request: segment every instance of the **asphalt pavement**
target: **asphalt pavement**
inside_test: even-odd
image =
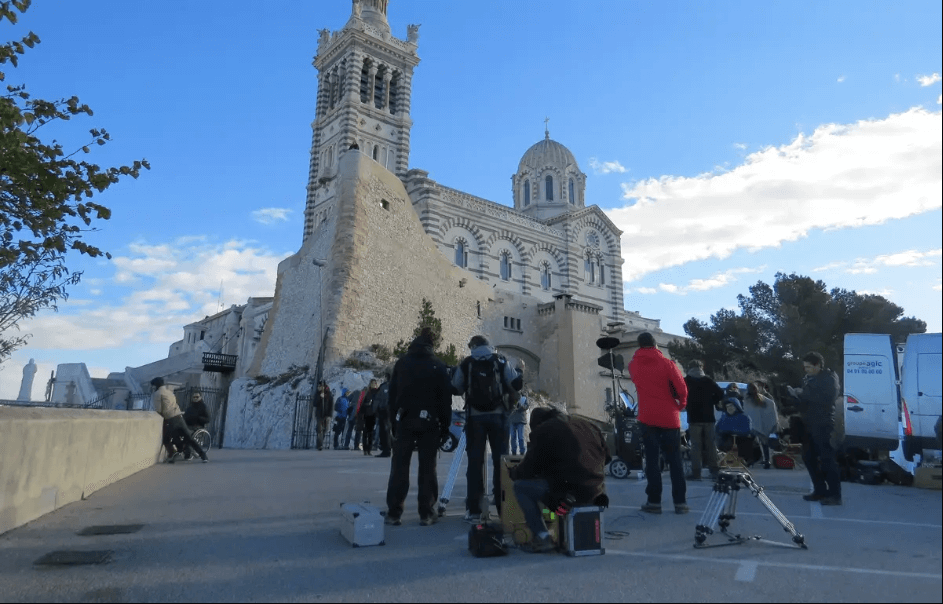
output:
[[[369,501],[383,509],[390,460],[366,456],[357,451],[264,451],[212,450],[210,464],[184,463],[151,467],[0,537],[0,602],[280,601],[299,602],[601,601],[836,602],[842,601],[941,602],[941,492],[889,485],[870,486],[845,483],[842,507],[827,507],[801,500],[810,483],[802,470],[757,470],[752,474],[778,508],[805,538],[808,549],[794,548],[775,517],[746,491],[741,493],[730,531],[788,544],[778,545],[760,541],[707,549],[694,549],[695,528],[711,494],[711,481],[688,483],[689,515],[672,514],[666,473],[665,514],[654,516],[640,512],[645,483],[634,478],[606,481],[612,504],[604,516],[606,555],[571,558],[560,554],[531,555],[513,548],[507,557],[476,559],[467,550],[468,525],[463,522],[465,489],[464,468],[460,474],[446,515],[436,526],[420,527],[413,484],[401,527],[385,527],[385,546],[352,548],[340,534],[340,503]],[[39,565],[37,560],[54,551],[103,552],[104,563],[87,565]],[[136,533],[84,536],[76,533],[93,526],[143,524]],[[440,486],[444,484],[453,454],[441,454],[438,469]],[[707,543],[723,543],[725,538],[714,534]]]

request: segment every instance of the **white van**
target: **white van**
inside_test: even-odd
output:
[[[901,393],[905,407],[909,412],[909,420],[912,427],[912,436],[905,440],[905,451],[909,456],[915,453],[920,454],[923,449],[939,449],[940,445],[936,437],[935,426],[943,411],[941,403],[941,384],[943,357],[943,333],[932,334],[912,334],[908,336],[902,362]]]
[[[894,451],[898,449],[900,437],[900,422],[903,416],[895,346],[889,334],[863,334],[851,333],[844,336],[843,387],[844,391],[843,410],[845,438],[843,445],[847,448]]]

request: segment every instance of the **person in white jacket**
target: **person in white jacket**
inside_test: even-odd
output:
[[[163,443],[167,452],[167,462],[173,464],[179,452],[174,451],[172,440],[179,438],[191,447],[200,457],[204,463],[208,462],[207,455],[196,441],[192,437],[183,418],[183,414],[177,404],[175,395],[160,376],[151,380],[151,385],[154,389],[152,396],[152,405],[155,411],[164,418],[163,427]]]

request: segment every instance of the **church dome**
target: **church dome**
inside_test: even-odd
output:
[[[545,138],[532,146],[526,151],[520,161],[518,171],[519,172],[526,168],[531,168],[535,170],[539,170],[549,166],[557,167],[563,169],[569,166],[578,167],[575,157],[570,150],[563,145],[549,138],[549,132]]]

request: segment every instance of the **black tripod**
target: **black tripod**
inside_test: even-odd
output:
[[[696,528],[694,548],[701,548],[740,544],[752,540],[791,547],[791,544],[763,539],[759,536],[745,537],[729,533],[728,528],[735,517],[737,497],[742,486],[747,487],[781,525],[785,531],[791,534],[793,543],[796,547],[807,549],[803,535],[797,532],[794,526],[772,502],[747,471],[723,469],[719,472],[705,510]],[[713,534],[717,527],[728,538],[728,542],[709,545],[705,544],[707,535]]]

